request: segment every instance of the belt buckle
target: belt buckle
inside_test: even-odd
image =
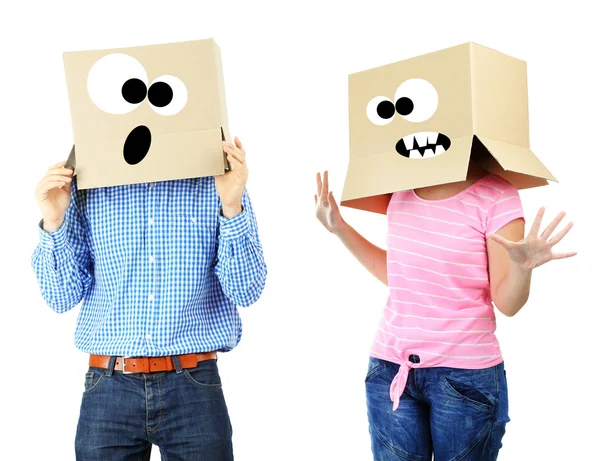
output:
[[[133,357],[131,356],[126,356],[122,357],[122,373],[125,374],[132,374],[135,372],[127,371],[126,368],[126,359],[131,358]]]

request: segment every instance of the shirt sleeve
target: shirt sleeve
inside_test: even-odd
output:
[[[263,255],[263,251],[258,235],[257,224],[249,197],[245,190],[242,200],[243,211],[236,216],[228,219],[220,214],[219,219],[219,229],[217,259],[215,271],[225,295],[237,306],[247,307],[256,302],[262,293],[266,280],[267,270]]]
[[[524,219],[523,209],[518,191],[515,187],[508,183],[502,183],[501,189],[501,193],[495,198],[494,202],[488,210],[486,222],[486,228],[485,235],[487,239],[491,234],[496,232],[510,222],[519,218]]]
[[[81,200],[74,180],[71,191],[71,199],[62,226],[56,231],[49,233],[43,230],[41,221],[39,225],[40,241],[33,253],[31,262],[38,281],[43,298],[54,311],[62,313],[67,311],[78,305],[93,282],[91,257],[87,240],[85,223],[81,210]]]

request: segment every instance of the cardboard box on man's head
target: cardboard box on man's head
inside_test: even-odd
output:
[[[219,46],[211,39],[177,43],[95,51],[69,52],[64,54],[64,59],[74,138],[74,147],[68,163],[75,164],[80,189],[217,175],[225,173],[228,165],[222,147],[222,140],[229,140],[225,95]]]
[[[462,181],[466,178],[470,159],[479,162],[489,171],[503,177],[520,190],[547,184],[547,180],[557,181],[529,149],[529,137],[526,62],[473,43],[461,45],[358,73],[349,76],[350,158],[341,204],[350,207],[382,213],[386,212],[389,194],[398,191]]]

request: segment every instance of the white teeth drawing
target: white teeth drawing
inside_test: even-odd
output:
[[[412,135],[408,135],[403,138],[402,139],[407,150],[409,150],[413,148],[413,141],[414,135],[410,134]]]
[[[417,133],[414,135],[417,141],[419,147],[425,147],[427,146],[428,136],[429,133],[425,132],[419,132],[421,133]]]
[[[405,158],[412,159],[417,159],[432,158],[445,152],[450,148],[451,142],[447,136],[441,133],[433,132],[417,132],[405,136],[399,140],[396,145],[396,151]]]

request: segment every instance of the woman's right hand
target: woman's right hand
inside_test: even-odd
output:
[[[345,223],[341,215],[340,210],[332,192],[329,191],[328,176],[328,172],[325,171],[321,180],[321,173],[317,173],[317,193],[314,197],[316,210],[317,219],[321,222],[326,229],[335,234],[337,234],[341,228]]]
[[[73,173],[72,168],[65,168],[67,161],[62,161],[50,167],[42,179],[38,184],[36,190],[35,195],[43,217],[43,229],[47,232],[53,232],[59,229],[63,223],[66,212],[70,202],[71,188]]]

